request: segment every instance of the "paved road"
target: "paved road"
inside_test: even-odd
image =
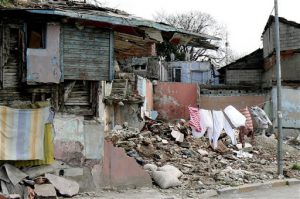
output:
[[[186,193],[182,191],[182,194],[176,194],[171,192],[168,194],[162,194],[157,190],[149,188],[150,189],[133,190],[119,191],[121,192],[115,191],[111,191],[113,192],[106,191],[95,193],[79,195],[74,197],[74,199],[114,199],[182,199],[203,198],[203,196],[197,195],[191,197],[187,197]],[[226,194],[218,196],[213,197],[213,199],[300,199],[300,185],[294,185],[290,186],[277,187],[263,190],[259,190],[251,192],[239,194]]]
[[[229,199],[300,199],[300,185],[290,185],[292,186],[276,187],[271,189],[265,190],[259,190],[252,192],[245,193],[239,194],[230,194],[222,195],[216,198]]]

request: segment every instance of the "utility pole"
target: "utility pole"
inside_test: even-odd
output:
[[[277,74],[276,72],[277,80],[277,122],[278,136],[277,157],[278,171],[278,175],[283,175],[283,151],[282,147],[283,141],[282,122],[282,112],[281,93],[281,70],[280,43],[279,21],[278,12],[278,0],[274,0],[275,8],[275,29],[276,57],[276,68]]]

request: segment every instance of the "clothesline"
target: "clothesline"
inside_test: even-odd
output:
[[[263,105],[267,103],[268,102],[272,102],[272,100],[268,100],[262,103],[258,104],[256,104],[248,107],[252,107],[257,106],[261,107],[261,105]],[[197,108],[201,108],[199,104],[197,104]],[[188,107],[192,107],[190,103],[188,106]]]
[[[214,110],[207,110],[198,108],[194,108],[189,106],[190,119],[189,123],[192,128],[192,133],[195,138],[199,138],[203,136],[206,131],[210,142],[213,142],[213,148],[216,148],[217,146],[218,139],[223,129],[224,129],[226,134],[230,137],[233,145],[236,145],[235,133],[234,128],[245,127],[250,131],[248,132],[253,132],[253,125],[251,115],[248,108],[242,109],[240,111],[233,107],[234,106],[229,105],[223,110],[218,111]],[[263,129],[267,129],[269,125],[273,125],[263,110],[257,106],[252,106],[250,109],[257,124]]]

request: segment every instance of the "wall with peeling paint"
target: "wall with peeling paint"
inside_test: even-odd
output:
[[[288,87],[284,86],[283,88],[282,86],[282,116],[283,114],[282,124],[283,128],[300,128],[300,87],[296,88],[292,87]],[[277,88],[273,86],[272,90],[272,94],[273,112],[273,116],[277,116]],[[277,122],[274,122],[275,126],[277,126]]]
[[[51,83],[59,83],[61,78],[60,59],[60,52],[59,48],[60,44],[60,24],[48,23],[47,26],[46,49],[33,49],[27,48],[27,82]]]
[[[197,84],[192,84],[172,82],[159,82],[154,88],[154,110],[157,110],[159,115],[158,117],[161,119],[170,120],[180,119],[181,118],[188,119],[189,115],[188,106],[197,107],[197,88],[198,88]]]
[[[84,166],[86,160],[97,160],[98,162],[102,159],[103,155],[103,151],[104,133],[103,126],[98,122],[94,120],[88,121],[84,120],[83,116],[79,116],[67,114],[56,114],[54,120],[55,137],[54,138],[54,155],[55,159],[63,161],[73,166]]]

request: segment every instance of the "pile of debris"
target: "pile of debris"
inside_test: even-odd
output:
[[[28,199],[41,198],[57,198],[57,195],[62,196],[71,197],[79,193],[79,184],[76,182],[62,177],[55,173],[58,167],[64,168],[63,164],[59,165],[59,162],[55,167],[55,164],[46,166],[31,167],[25,168],[22,170],[17,168],[12,165],[6,163],[0,167],[0,181],[1,189],[0,198],[7,199],[12,199],[10,198],[19,199],[24,198]]]
[[[132,131],[127,128],[119,128],[111,133],[107,139],[111,140],[115,146],[124,148],[128,156],[134,157],[139,164],[147,170],[149,170],[154,182],[162,188],[168,188],[173,186],[164,186],[157,178],[158,174],[161,178],[164,174],[161,173],[162,169],[171,165],[178,169],[183,175],[177,175],[181,183],[177,183],[176,179],[171,180],[175,186],[181,186],[181,189],[191,190],[195,190],[200,193],[213,189],[219,189],[231,186],[236,186],[248,183],[262,182],[271,180],[277,177],[276,154],[276,147],[277,141],[274,136],[268,137],[261,135],[256,137],[258,143],[254,146],[248,143],[242,148],[242,144],[232,145],[230,139],[225,133],[221,135],[218,141],[218,147],[214,150],[209,143],[208,138],[204,137],[196,139],[192,137],[190,128],[187,122],[181,120],[175,125],[169,124],[161,121],[147,120],[144,127],[141,131]],[[286,168],[290,168],[293,163],[299,161],[299,156],[300,152],[292,147],[285,145],[285,153]],[[294,173],[292,177],[300,177],[300,173]],[[271,148],[275,149],[272,151],[269,150]],[[270,147],[267,151],[266,147]]]

